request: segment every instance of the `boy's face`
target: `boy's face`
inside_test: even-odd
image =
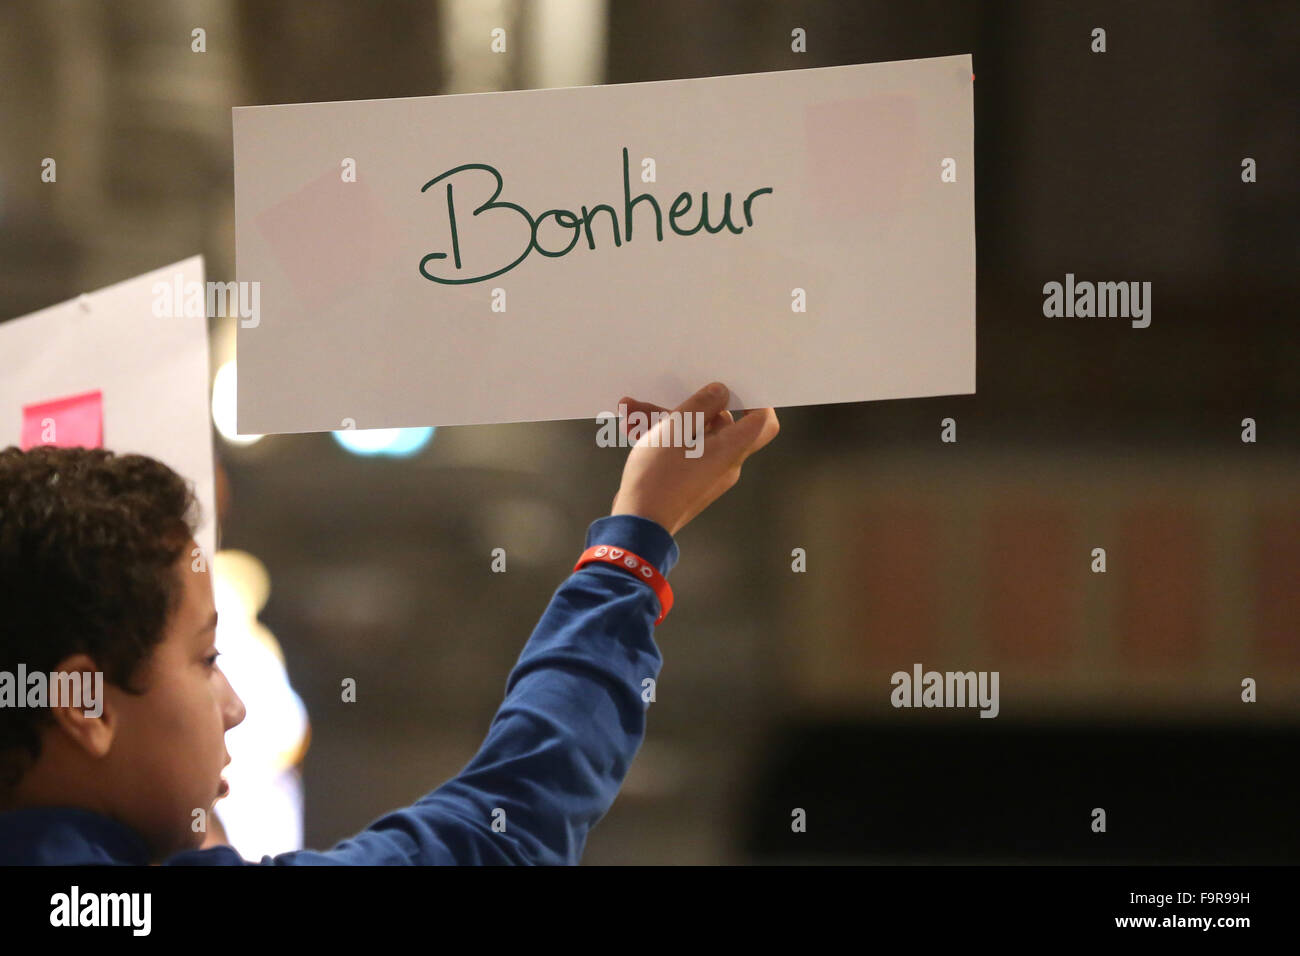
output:
[[[146,691],[139,696],[105,685],[108,706],[114,707],[117,721],[104,772],[114,783],[117,816],[143,836],[159,857],[201,845],[205,832],[195,829],[195,819],[206,821],[226,787],[220,773],[229,760],[223,734],[244,720],[245,707],[214,660],[216,615],[211,578],[204,559],[203,570],[192,570],[193,559],[187,550],[174,569],[182,584],[182,598],[164,636],[142,669],[136,685]]]

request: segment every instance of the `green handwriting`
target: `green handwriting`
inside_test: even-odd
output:
[[[446,206],[452,245],[452,261],[458,273],[462,268],[462,254],[457,222],[452,177],[468,170],[486,171],[496,179],[496,188],[489,199],[473,211],[475,218],[490,210],[510,210],[529,225],[530,239],[517,258],[500,268],[481,275],[457,278],[432,274],[426,267],[431,263],[448,259],[446,252],[429,253],[420,260],[419,273],[431,281],[444,284],[464,284],[488,280],[503,274],[518,265],[535,249],[544,256],[558,258],[571,252],[585,232],[589,250],[597,247],[591,226],[598,213],[608,213],[615,248],[631,241],[633,234],[633,211],[638,203],[648,202],[655,212],[657,241],[664,241],[663,215],[657,200],[649,192],[631,197],[628,150],[625,146],[622,151],[623,170],[625,239],[621,238],[617,211],[608,204],[598,204],[590,209],[583,204],[581,217],[569,210],[560,208],[547,210],[535,218],[524,208],[514,203],[497,201],[503,189],[503,180],[499,171],[489,165],[476,163],[461,165],[445,172],[426,183],[421,189],[422,194],[445,180]],[[693,200],[690,192],[681,192],[671,204],[668,216],[670,228],[679,235],[691,236],[703,229],[713,235],[726,229],[735,234],[742,234],[744,227],[732,223],[732,194],[725,193],[721,220],[715,227],[708,220],[708,192],[701,193],[699,219],[694,228],[682,229],[677,221],[689,213]],[[538,240],[538,228],[549,218],[574,233],[567,246],[557,251],[544,248]],[[754,227],[751,205],[760,194],[773,193],[772,187],[763,187],[750,193],[744,201],[743,210],[746,225]],[[514,215],[497,217],[502,224],[517,220]]]

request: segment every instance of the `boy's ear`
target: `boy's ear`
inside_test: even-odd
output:
[[[80,675],[81,701],[60,699],[55,707],[54,688],[48,688],[50,708],[55,725],[75,744],[97,759],[104,757],[110,749],[116,729],[116,710],[111,706],[102,672],[87,654],[79,653],[67,656],[56,665],[55,672],[59,674]]]

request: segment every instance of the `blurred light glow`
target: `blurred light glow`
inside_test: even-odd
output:
[[[250,780],[241,778],[237,785],[227,773],[232,788],[230,795],[217,803],[215,812],[225,831],[228,842],[246,859],[258,860],[263,855],[273,855],[303,848],[303,796],[301,778],[295,768],[265,778]]]
[[[269,575],[263,563],[253,555],[246,552],[232,549],[222,549],[215,557],[216,572],[214,586],[219,611],[224,599],[232,615],[238,614],[242,618],[253,619],[260,613],[269,597],[270,586]]]
[[[236,430],[236,400],[237,377],[235,360],[231,360],[221,366],[215,376],[212,391],[212,417],[217,430],[227,442],[237,445],[249,445],[265,436],[258,434],[239,435]]]
[[[223,774],[230,785],[230,794],[217,804],[217,813],[229,841],[245,858],[253,859],[302,847],[302,787],[295,768],[304,753],[311,733],[305,707],[289,683],[282,652],[271,631],[256,619],[270,595],[269,574],[260,560],[244,551],[222,550],[213,559],[213,592],[219,618],[217,634],[220,667],[247,708],[243,723],[227,732],[226,740],[232,761]]]
[[[357,430],[353,429],[340,430],[332,432],[337,443],[350,453],[362,456],[410,457],[416,454],[430,442],[436,429],[432,427]]]

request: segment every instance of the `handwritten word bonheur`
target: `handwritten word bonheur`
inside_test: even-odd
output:
[[[503,188],[503,180],[499,171],[489,165],[474,163],[461,165],[445,172],[426,183],[420,191],[424,192],[445,181],[446,206],[452,245],[452,260],[458,273],[462,268],[462,254],[452,178],[472,169],[489,173],[496,179],[496,187],[490,198],[472,212],[477,217],[490,210],[498,213],[495,218],[505,227],[519,228],[520,216],[529,227],[529,241],[515,260],[494,271],[470,277],[452,277],[432,274],[427,267],[448,258],[446,252],[434,252],[424,256],[419,263],[419,274],[432,281],[444,284],[464,284],[488,280],[504,273],[518,265],[535,249],[544,256],[555,258],[569,254],[584,233],[590,250],[597,248],[592,226],[598,213],[608,213],[615,248],[633,239],[633,211],[638,203],[648,202],[654,211],[657,241],[664,240],[663,213],[655,197],[648,193],[631,196],[628,149],[622,149],[624,196],[623,206],[625,238],[621,240],[618,213],[611,205],[599,204],[589,209],[583,204],[581,217],[569,210],[560,208],[547,210],[535,218],[518,204],[498,200]],[[741,234],[745,228],[732,222],[732,193],[725,193],[721,218],[717,225],[710,224],[708,216],[709,193],[701,193],[698,220],[693,228],[680,228],[677,221],[690,213],[693,196],[684,190],[671,204],[668,213],[669,227],[680,236],[694,235],[702,229],[714,235],[727,228],[732,234]],[[568,245],[558,251],[544,248],[538,237],[539,228],[548,217],[573,233]],[[749,193],[742,205],[746,225],[754,227],[752,204],[759,195],[774,192],[772,187],[762,187]]]

